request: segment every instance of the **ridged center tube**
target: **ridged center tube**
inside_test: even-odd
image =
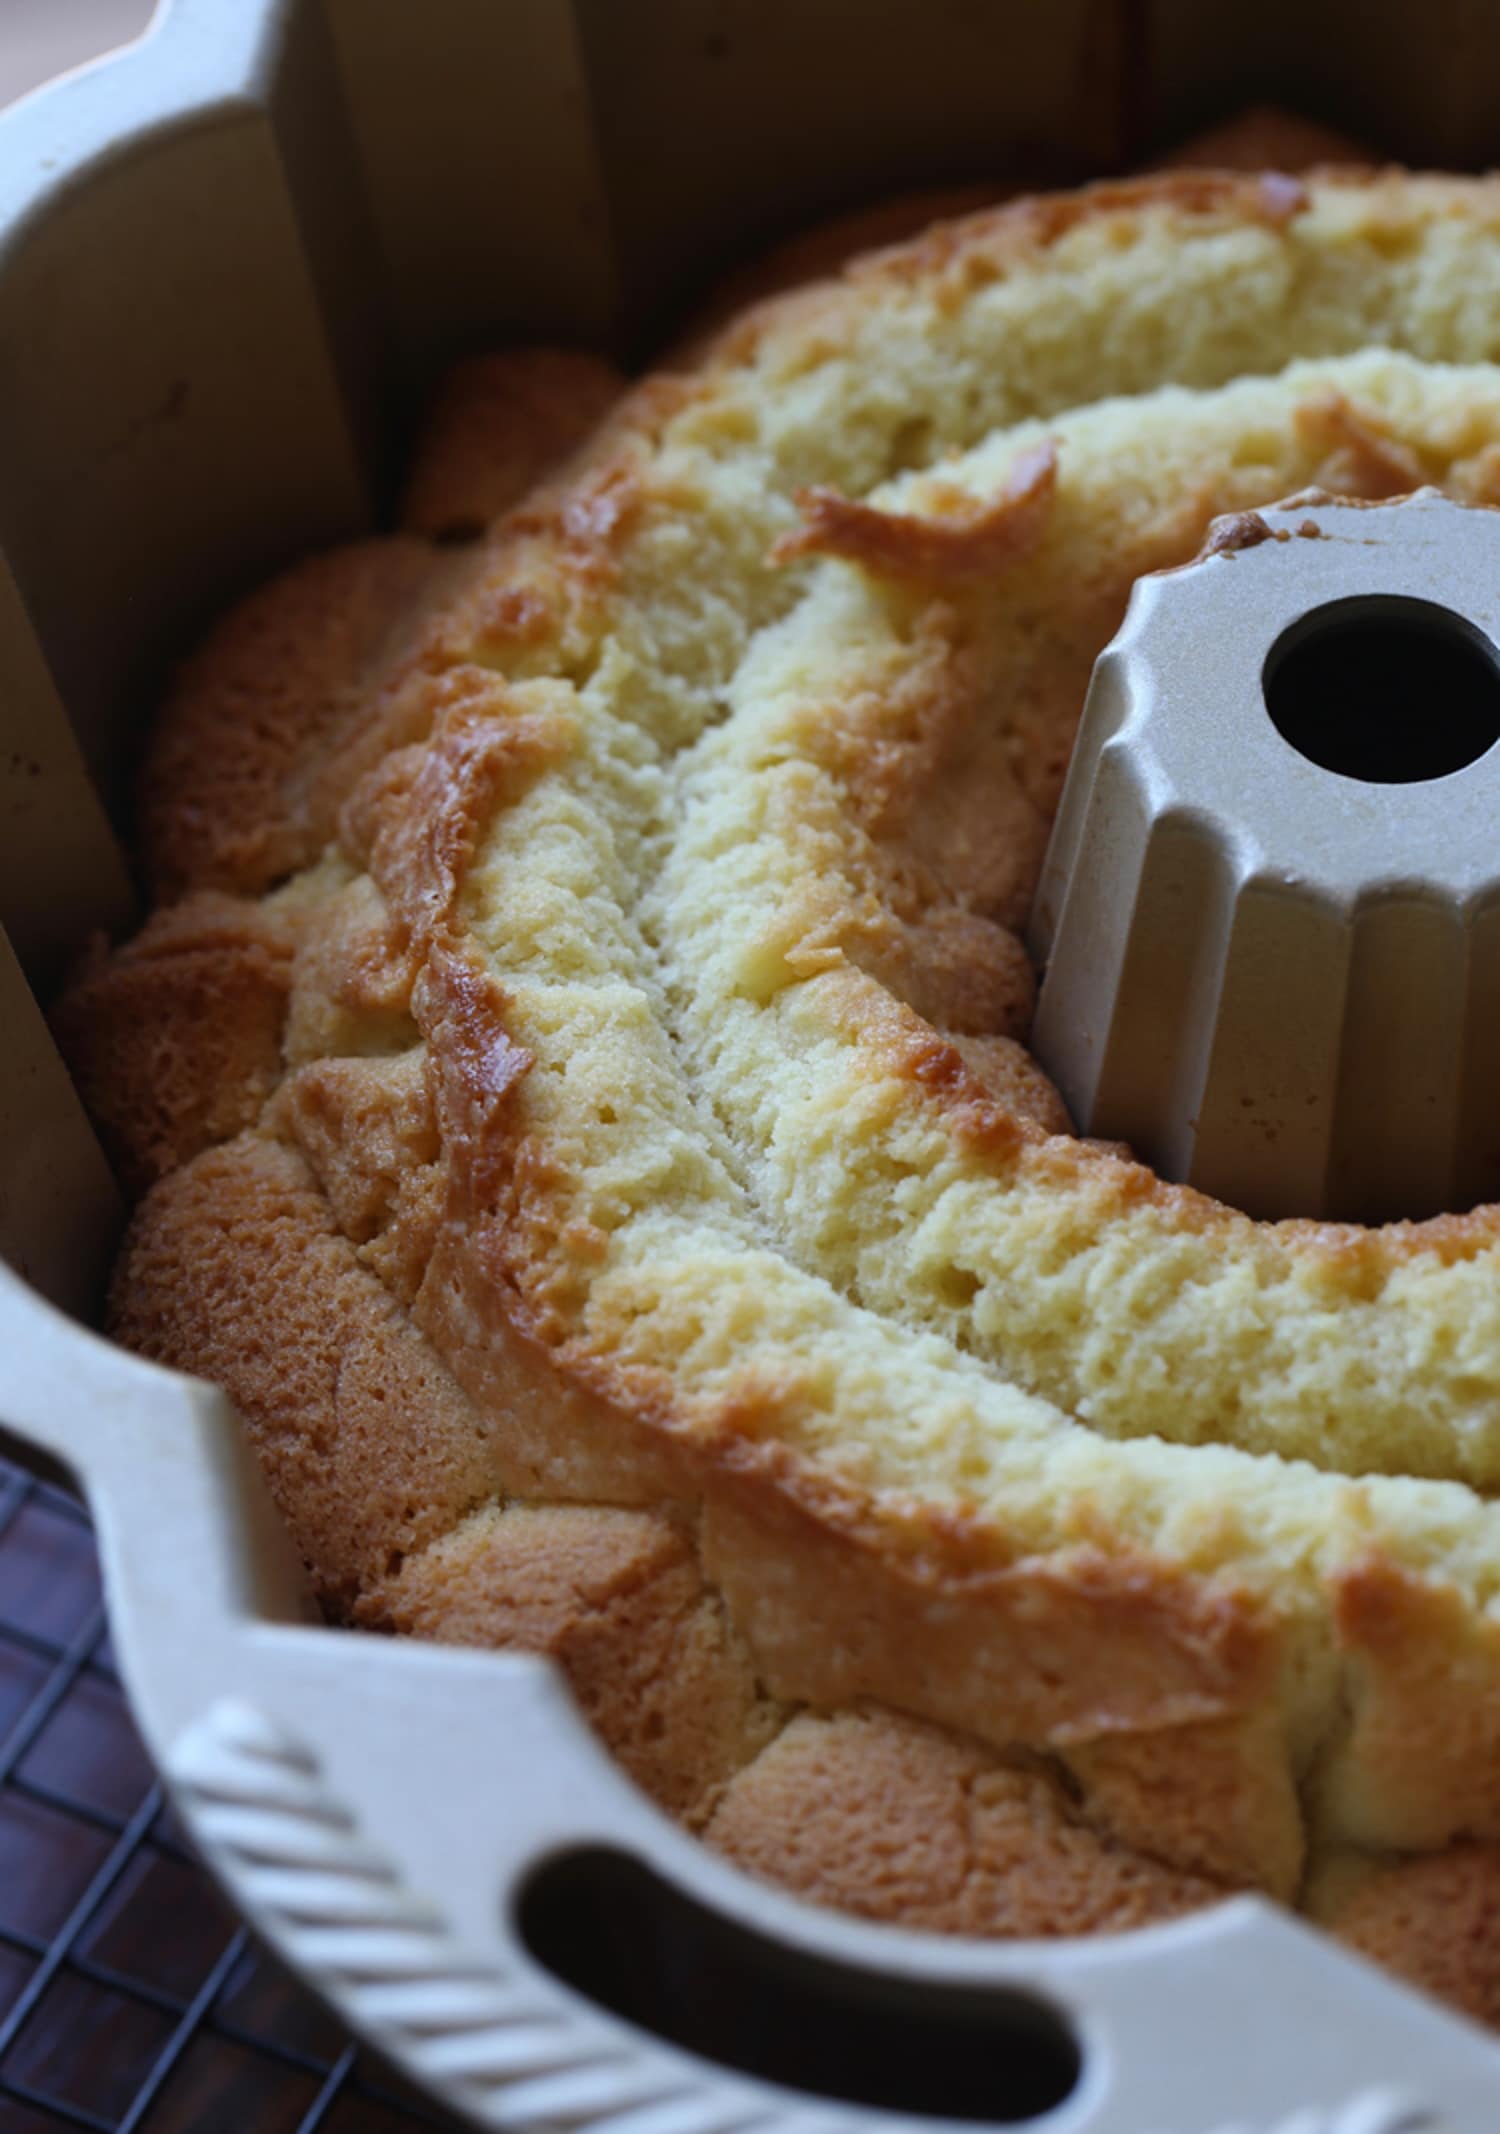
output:
[[[1296,503],[1220,525],[1196,563],[1137,583],[1123,627],[1097,663],[1032,916],[1030,947],[1045,968],[1032,1041],[1084,1133],[1125,1141],[1157,1170],[1260,1217],[1312,1216],[1370,1222],[1462,1210],[1500,1195],[1500,593],[1500,513],[1423,493],[1394,504]]]

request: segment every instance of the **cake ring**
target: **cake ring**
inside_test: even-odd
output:
[[[139,1201],[112,1286],[117,1337],[231,1391],[330,1611],[367,1628],[548,1651],[626,1768],[713,1847],[814,1897],[907,1924],[995,1934],[1123,1927],[1251,1886],[1280,1896],[1475,2013],[1500,2014],[1500,1210],[1458,1205],[1422,1222],[1261,1221],[1077,1132],[1028,1043],[1037,982],[1025,930],[1090,673],[1140,578],[1192,562],[1219,521],[1306,491],[1370,501],[1432,488],[1482,513],[1500,492],[1500,187],[1387,173],[1310,179],[1186,174],[1024,201],[950,225],[739,315],[592,425],[610,385],[590,358],[509,358],[450,406],[415,473],[408,530],[308,564],[244,604],[181,672],[151,747],[141,823],[157,910],[136,940],[85,967],[57,1011],[59,1035]],[[1255,548],[1201,567],[1253,571]]]

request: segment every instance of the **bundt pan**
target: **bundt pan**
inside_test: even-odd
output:
[[[170,0],[142,45],[35,96],[0,121],[0,996],[7,1030],[0,1079],[0,1415],[22,1454],[75,1476],[97,1518],[116,1644],[139,1721],[202,1851],[274,1949],[405,2073],[475,2126],[643,2134],[1018,2124],[1065,2134],[1491,2134],[1500,2121],[1500,2051],[1490,2038],[1264,1901],[1239,1896],[1170,1923],[1097,1939],[988,1942],[875,1926],[783,1895],[699,1846],[635,1789],[599,1746],[549,1662],[325,1628],[227,1400],[91,1333],[124,1211],[39,1008],[90,934],[130,930],[134,892],[113,828],[152,689],[214,609],[284,561],[376,522],[405,420],[450,352],[545,337],[635,354],[714,269],[818,215],[901,188],[1018,173],[1034,181],[1127,167],[1185,131],[1270,92],[1320,111],[1413,162],[1475,168],[1499,147],[1500,34],[1462,1],[1203,12],[1193,0],[1057,0],[1045,10],[951,0],[505,0]],[[1215,596],[1280,582],[1268,542],[1303,538],[1292,521],[1230,528],[1205,564]],[[1090,785],[1065,812],[1065,844],[1097,842]],[[1037,926],[1082,939],[1054,881]],[[1313,538],[1344,538],[1326,499],[1306,506]],[[1102,761],[1118,738],[1106,703],[1088,729]],[[1096,969],[1083,989],[1095,1004],[1129,989]]]

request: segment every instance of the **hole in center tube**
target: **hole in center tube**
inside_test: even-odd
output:
[[[903,1980],[796,1951],[729,1921],[677,1890],[630,1856],[601,1847],[561,1853],[533,1871],[518,1902],[518,1927],[532,1954],[562,1981],[614,2013],[705,2059],[799,2091],[934,2118],[1017,2125],[1051,2111],[1075,2090],[1083,2066],[1070,2026],[1050,2004],[1028,1992]]]
[[[1405,597],[1367,596],[1328,603],[1304,615],[1279,638],[1267,658],[1261,684],[1272,723],[1294,749],[1319,767],[1364,782],[1391,784],[1423,782],[1445,777],[1473,763],[1500,740],[1500,665],[1493,647],[1468,620],[1437,604]]]

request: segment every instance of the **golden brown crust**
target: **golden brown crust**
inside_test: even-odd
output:
[[[1065,1135],[1072,1131],[1072,1123],[1060,1094],[1021,1042],[1003,1035],[987,1034],[971,1035],[951,1034],[951,1041],[962,1062],[990,1100],[1015,1117],[1032,1122],[1045,1133]]]
[[[1376,416],[1354,407],[1344,395],[1331,391],[1313,395],[1298,410],[1298,424],[1315,449],[1325,455],[1314,479],[1322,490],[1367,501],[1406,495],[1421,487],[1429,475],[1416,453],[1393,437]]]
[[[395,949],[419,957],[436,941],[448,941],[453,908],[483,823],[496,808],[512,803],[532,780],[566,753],[575,731],[569,715],[551,705],[545,685],[526,695],[476,666],[456,667],[426,687],[433,722],[425,743],[388,753],[358,786],[340,815],[340,829],[346,849],[363,862],[385,895],[393,919]]]
[[[1327,1861],[1306,1896],[1310,1916],[1358,1952],[1480,2022],[1500,2027],[1500,1847],[1461,1841],[1429,1856],[1394,1860],[1347,1853]]]
[[[724,1784],[774,1736],[783,1715],[759,1688],[747,1650],[700,1577],[689,1534],[660,1513],[591,1506],[514,1507],[486,1511],[403,1565],[399,1574],[360,1603],[361,1621],[454,1643],[507,1647],[544,1654],[560,1665],[585,1715],[634,1779],[663,1806],[696,1827],[708,1814]]]
[[[983,1525],[884,1504],[879,1513],[793,1459],[742,1406],[726,1423],[704,1512],[703,1561],[750,1641],[767,1682],[780,1694],[829,1709],[872,1697],[934,1720],[976,1730],[1000,1748],[1020,1741],[1060,1749],[1120,1732],[1153,1732],[1243,1712],[1263,1698],[1277,1667],[1275,1628],[1243,1597],[1088,1544],[1035,1560],[1003,1560],[1004,1537]]]
[[[995,503],[976,511],[971,500],[956,491],[949,514],[935,518],[881,510],[819,486],[800,490],[794,496],[804,523],[799,528],[777,539],[770,560],[780,565],[810,554],[834,555],[855,563],[875,575],[933,585],[988,578],[1034,547],[1042,535],[1055,493],[1057,461],[1056,449],[1049,442],[1019,454]]]
[[[143,773],[140,815],[142,845],[159,902],[199,886],[256,895],[315,858],[333,830],[334,813],[317,789],[317,774],[412,648],[442,564],[423,543],[397,538],[365,542],[312,560],[282,576],[235,608],[184,667],[159,716]]]
[[[471,357],[452,366],[444,376],[423,430],[401,508],[400,523],[408,532],[448,539],[474,536],[511,508],[591,434],[626,387],[627,380],[612,364],[588,352],[551,348],[518,348]]]
[[[342,1607],[391,1572],[397,1560],[448,1530],[493,1494],[489,1421],[470,1405],[440,1360],[335,1224],[327,1202],[295,1152],[248,1134],[197,1158],[154,1187],[136,1213],[114,1277],[110,1330],[133,1350],[226,1387],[240,1410],[295,1539],[329,1600]]]
[[[1459,1835],[1500,1839],[1500,1624],[1473,1615],[1455,1590],[1413,1577],[1373,1554],[1338,1583],[1337,1628],[1350,1661],[1350,1706],[1346,1734],[1327,1756],[1321,1780],[1321,1813],[1352,1840],[1376,1848],[1413,1849],[1442,1846]]]
[[[840,953],[933,1028],[987,1050],[964,1056],[967,1062],[987,1061],[992,1072],[978,1077],[997,1103],[1005,1103],[1023,1085],[1020,1075],[995,1075],[1001,1056],[993,1047],[1021,1038],[1030,1028],[1036,993],[1035,970],[1017,934],[982,914],[939,896],[908,918],[882,901],[870,912],[845,916],[838,926]],[[1022,1108],[1040,1114],[1061,1106],[1040,1068],[1029,1062],[1035,1102]],[[821,952],[811,934],[786,959],[798,973],[814,971]]]
[[[271,1117],[278,1130],[298,1148],[326,1199],[336,1225],[394,1296],[408,1307],[414,1302],[436,1244],[445,1192],[444,1169],[424,1058],[416,1049],[392,1057],[315,1059],[289,1075],[281,1086]]]
[[[98,944],[55,1009],[51,1023],[60,1048],[126,1191],[137,1193],[211,1145],[254,1124],[281,1075],[281,1038],[290,984],[291,941],[258,905],[204,891],[159,914],[113,959]]]
[[[1067,1749],[1064,1760],[1082,1790],[1090,1823],[1119,1842],[1231,1887],[1257,1887],[1289,1903],[1296,1897],[1306,1859],[1304,1816],[1280,1713],[1265,1704],[1241,1716],[1197,1722],[1170,1731],[1114,1733]]]
[[[1153,209],[1167,209],[1187,221],[1231,226],[1254,222],[1274,231],[1284,231],[1308,206],[1308,188],[1294,176],[1273,170],[1237,171],[1196,169],[1093,183],[1072,191],[1026,195],[997,209],[938,225],[913,243],[862,257],[845,270],[852,281],[927,282],[940,307],[957,307],[968,294],[1025,261],[1050,251],[1072,232],[1089,223],[1125,225]]]
[[[810,1899],[874,1919],[943,1932],[1037,1936],[1121,1930],[1177,1915],[1221,1894],[1214,1884],[1113,1847],[1084,1826],[1054,1777],[1005,1765],[972,1743],[877,1708],[857,1708],[827,1716],[799,1716],[728,1788],[706,1831],[708,1842],[741,1866]]]

